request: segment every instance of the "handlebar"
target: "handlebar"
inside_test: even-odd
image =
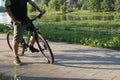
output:
[[[39,15],[32,19],[31,18],[31,22],[37,19],[38,17],[40,19],[46,12],[47,11],[43,11],[43,12],[39,14]]]

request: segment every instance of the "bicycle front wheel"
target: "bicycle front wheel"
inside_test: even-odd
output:
[[[40,50],[44,57],[47,61],[47,63],[52,64],[54,63],[54,58],[53,53],[48,43],[43,37],[41,34],[39,34],[37,39],[37,43]]]
[[[8,31],[7,36],[7,42],[10,49],[12,50],[12,46],[13,38],[13,30],[9,30],[11,31]],[[22,43],[19,43],[18,46],[18,55],[24,55],[25,50]]]

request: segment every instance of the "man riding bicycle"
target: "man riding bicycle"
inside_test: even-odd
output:
[[[41,10],[32,0],[6,0],[5,3],[6,11],[9,16],[10,17],[12,22],[14,26],[14,36],[13,41],[12,48],[14,55],[15,58],[14,63],[16,65],[21,65],[22,63],[19,57],[18,52],[18,44],[22,39],[24,31],[26,28],[26,26],[25,25],[31,22],[30,21],[30,20],[27,14],[27,3],[28,3],[30,4],[40,12],[43,13],[44,11],[45,10]],[[39,52],[39,50],[33,47],[33,46],[35,42],[35,40],[33,36],[31,36],[30,41],[30,45],[29,43],[30,47],[29,47],[31,51],[32,52]],[[33,29],[33,26],[28,27],[31,29]]]

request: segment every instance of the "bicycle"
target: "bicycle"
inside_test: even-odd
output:
[[[37,44],[39,51],[40,52],[41,52],[44,57],[47,61],[47,63],[52,64],[54,63],[54,56],[52,51],[47,41],[43,36],[42,34],[37,27],[33,27],[35,28],[31,31],[32,34],[35,38],[35,40]],[[29,40],[31,35],[27,35],[27,37],[23,37],[22,40],[23,41],[20,41],[18,46],[19,50],[18,49],[18,54],[22,56],[24,55],[25,51],[27,51],[27,48],[29,48],[29,44],[28,46]],[[10,45],[12,45],[13,31],[14,30],[13,25],[8,25],[6,26],[10,28],[10,29],[7,34],[7,41],[8,45],[12,51],[12,46]],[[39,15],[30,20],[32,22],[36,20],[38,17],[40,19],[43,15],[44,14],[39,14]],[[30,23],[26,24],[29,25],[29,24]]]

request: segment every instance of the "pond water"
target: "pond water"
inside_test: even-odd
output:
[[[10,19],[6,13],[5,12],[1,12],[0,15],[0,23],[5,24],[6,22],[6,24],[10,23]]]
[[[108,20],[116,20],[120,19],[120,15],[114,16],[84,16],[74,15],[76,16],[71,15],[65,16],[67,15],[53,15],[49,16],[46,16],[45,19],[42,19],[48,22],[51,21],[49,22],[53,21],[51,22],[57,22],[65,20],[70,21],[75,21],[88,20],[105,20],[103,21]]]
[[[42,20],[42,21],[47,22],[53,22],[66,21],[64,20],[69,21],[75,21],[88,20],[115,20],[120,19],[120,15],[110,16],[86,16],[74,15],[76,16],[71,15],[65,16],[67,15],[47,15],[43,17]],[[10,19],[7,15],[7,14],[3,12],[4,13],[0,13],[0,23],[10,23]],[[32,15],[31,17],[33,17]]]

